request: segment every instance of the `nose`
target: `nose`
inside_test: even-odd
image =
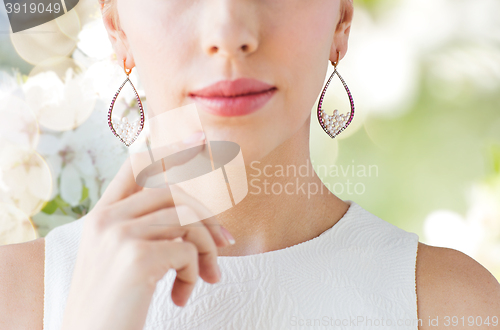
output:
[[[256,51],[259,43],[258,36],[258,21],[255,14],[256,10],[251,1],[220,0],[218,1],[209,1],[203,16],[204,23],[202,26],[202,46],[205,53],[211,56],[221,56],[227,58],[234,58],[248,55]]]

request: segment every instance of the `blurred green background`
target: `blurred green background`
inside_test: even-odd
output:
[[[334,163],[347,171],[349,165],[359,169],[374,165],[379,170],[368,177],[351,173],[340,177],[323,177],[324,182],[360,183],[360,193],[338,190],[340,199],[353,199],[375,215],[404,229],[418,234],[422,243],[457,249],[476,259],[500,280],[500,22],[497,18],[500,11],[500,1],[460,1],[367,0],[354,1],[356,5],[348,52],[338,68],[351,90],[357,104],[353,123],[333,142],[322,136],[323,132],[315,126],[311,128],[313,138],[325,141],[320,146],[312,145],[312,156],[316,165]],[[345,93],[338,81],[336,88],[323,108],[347,112],[349,107]],[[313,125],[318,120],[312,114]]]

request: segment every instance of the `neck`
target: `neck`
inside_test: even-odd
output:
[[[285,248],[312,239],[333,226],[347,211],[349,205],[330,192],[315,173],[310,160],[309,151],[309,120],[305,125],[292,137],[261,160],[253,162],[246,167],[249,190],[247,195],[242,201],[232,208],[216,216],[220,224],[226,228],[235,239],[236,244],[219,249],[219,256],[239,256],[262,253]]]

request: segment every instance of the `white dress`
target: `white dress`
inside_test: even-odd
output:
[[[405,231],[375,216],[351,200],[345,200],[351,206],[341,219],[332,227],[313,239],[284,249],[246,256],[218,256],[222,277],[217,284],[207,284],[200,277],[186,305],[183,309],[173,304],[170,293],[175,275],[175,270],[169,270],[158,283],[147,316],[144,330],[185,329],[256,329],[260,330],[299,329],[417,329],[416,264],[417,247],[419,238],[417,234]],[[44,330],[59,330],[70,285],[84,218],[53,229],[45,238]]]

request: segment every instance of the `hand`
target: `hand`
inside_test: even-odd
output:
[[[158,281],[164,276],[169,269],[175,269],[177,273],[171,296],[174,303],[179,306],[185,305],[199,276],[208,283],[217,283],[221,277],[217,262],[217,247],[223,247],[234,242],[230,234],[220,226],[214,217],[205,219],[189,225],[180,226],[176,212],[183,213],[187,216],[202,220],[208,211],[197,199],[181,192],[182,205],[175,206],[168,188],[144,189],[136,184],[133,175],[130,159],[127,159],[97,204],[86,217],[63,321],[62,330],[94,330],[107,329],[132,330],[143,329],[150,303]],[[164,164],[168,168],[187,161],[203,150],[203,145],[194,147],[183,153],[185,159],[176,160],[177,164]]]

